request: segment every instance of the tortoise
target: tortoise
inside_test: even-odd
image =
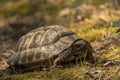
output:
[[[92,54],[93,52],[94,51],[89,42],[83,39],[78,36],[73,32],[67,28],[64,27],[59,25],[53,25],[49,26],[44,26],[33,30],[27,33],[27,34],[23,36],[19,39],[14,51],[14,54],[10,57],[7,59],[0,62],[0,70],[5,70],[10,66],[22,66],[23,68],[35,66],[41,65],[39,66],[47,66],[51,65],[55,66],[61,63],[68,62],[73,60],[85,58],[86,56],[86,61],[90,62],[94,62],[94,59]]]

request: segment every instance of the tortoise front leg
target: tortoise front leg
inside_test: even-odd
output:
[[[59,64],[62,59],[63,58],[59,57],[55,59],[53,63],[53,64],[54,69],[57,65],[58,64]]]
[[[55,67],[59,64],[63,62],[63,63],[66,62],[71,61],[69,60],[73,58],[71,58],[72,56],[72,48],[71,47],[66,50],[60,53],[56,59],[54,60],[53,65]]]

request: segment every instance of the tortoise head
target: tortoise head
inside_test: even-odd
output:
[[[91,50],[89,51],[94,52],[93,48],[91,47],[90,43],[84,40],[77,40],[73,43],[72,48],[76,51],[86,52],[86,50]]]
[[[5,60],[1,60],[3,61],[0,61],[0,71],[2,71],[6,70],[9,66]]]
[[[77,42],[76,40],[72,46],[73,50],[74,48],[75,54],[83,56],[85,59],[87,61],[91,63],[94,63],[94,58],[92,53],[94,53],[94,51],[89,42],[88,42],[84,40],[77,40]]]

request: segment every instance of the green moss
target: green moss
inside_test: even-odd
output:
[[[38,2],[34,2],[30,3],[32,2],[28,0],[22,0],[24,1],[19,1],[8,3],[10,4],[5,4],[5,2],[3,6],[0,7],[2,7],[0,13],[0,15],[7,16],[7,17],[17,15],[15,14],[23,15],[23,16],[31,14],[40,10],[41,12],[45,13],[49,13],[53,12],[51,13],[58,12],[58,9],[59,11],[62,7],[62,3],[54,5],[50,5],[45,3],[46,2],[36,1]]]
[[[18,74],[10,75],[7,74],[3,75],[2,79],[5,80],[5,79],[16,80],[38,80],[36,79],[43,80],[74,80],[79,77],[80,78],[82,78],[83,73],[84,75],[85,69],[78,67],[75,66],[71,68],[59,69],[55,70],[45,71],[31,72],[26,73],[22,74]]]
[[[97,39],[98,40],[100,40],[102,35],[102,33],[104,30],[104,28],[99,29],[95,28],[92,28],[88,27],[90,28],[79,28],[77,33],[78,33],[79,36],[89,41],[93,41]]]
[[[33,12],[33,4],[32,4],[28,2],[21,2],[19,1],[15,3],[14,2],[4,5],[2,10],[0,14],[6,16],[12,16],[16,14],[27,15],[32,12]]]

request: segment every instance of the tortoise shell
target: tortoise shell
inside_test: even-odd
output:
[[[66,28],[62,26],[57,25],[53,25],[53,26],[40,27],[40,28],[33,30],[28,33],[20,38],[16,46],[16,50],[15,51],[16,53],[9,58],[6,62],[11,65],[22,65],[36,62],[40,62],[51,58],[59,54],[66,49],[72,45],[76,40],[81,39],[80,37],[79,37],[73,32]]]

